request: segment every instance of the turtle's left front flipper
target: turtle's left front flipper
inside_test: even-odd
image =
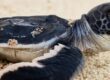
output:
[[[0,72],[0,80],[70,80],[70,78],[71,78],[74,73],[75,75],[75,73],[80,66],[81,66],[83,58],[82,54],[79,49],[65,46],[61,44],[57,45],[56,45],[52,51],[51,49],[49,53],[45,53],[45,55],[41,57],[39,57],[33,60],[32,63],[28,62],[24,62],[15,64],[8,67],[1,71]]]

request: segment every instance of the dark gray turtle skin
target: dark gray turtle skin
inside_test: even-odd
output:
[[[82,68],[83,60],[83,56],[81,51],[83,51],[87,49],[100,50],[104,49],[106,47],[109,51],[110,49],[110,45],[109,47],[110,39],[109,39],[105,41],[109,41],[107,46],[103,45],[100,41],[104,38],[105,35],[108,36],[110,35],[109,26],[109,17],[110,3],[106,3],[98,6],[91,10],[88,14],[84,15],[82,15],[81,19],[79,19],[75,21],[68,25],[68,21],[59,17],[53,15],[49,16],[40,16],[22,17],[2,18],[0,19],[0,23],[1,29],[0,34],[1,38],[0,39],[0,43],[7,43],[9,39],[13,39],[17,40],[18,44],[17,46],[11,46],[11,50],[12,49],[16,49],[20,48],[19,44],[22,44],[22,49],[27,47],[32,49],[33,48],[38,50],[41,48],[45,48],[49,49],[49,51],[41,56],[40,57],[34,56],[32,60],[32,62],[20,62],[10,66],[0,71],[0,80],[71,80],[72,75],[79,69],[77,68]],[[33,55],[30,51],[29,53],[24,55],[23,58],[27,58],[25,56],[29,54]],[[10,45],[9,47],[5,45],[5,47],[0,46],[4,48],[7,47],[10,48]],[[31,47],[29,46],[30,44],[34,44],[34,46],[31,45]],[[15,57],[18,59],[17,56],[18,52]]]

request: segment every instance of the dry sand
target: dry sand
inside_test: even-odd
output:
[[[21,16],[38,15],[45,15],[54,14],[67,19],[75,19],[80,18],[81,14],[83,14],[87,13],[90,9],[99,4],[107,2],[110,2],[110,0],[79,0],[0,0],[0,17],[17,16]],[[92,56],[85,56],[85,65],[83,71],[77,76],[76,76],[75,80],[110,80],[110,51],[106,51],[108,52],[102,52]],[[0,61],[0,68],[3,68],[4,65],[6,68],[8,62],[4,61]]]
[[[106,51],[108,52],[102,52],[92,56],[85,56],[85,63],[83,71],[77,76],[76,76],[75,80],[110,80],[110,51]]]

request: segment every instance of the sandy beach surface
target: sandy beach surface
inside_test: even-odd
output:
[[[110,0],[78,0],[0,0],[0,17],[4,17],[17,16],[25,16],[42,15],[56,15],[66,19],[70,19],[74,20],[80,18],[82,14],[86,14],[89,10],[95,6],[96,6],[102,3],[110,2]],[[110,80],[110,51],[105,51],[107,52],[101,52],[96,54],[92,56],[85,56],[85,64],[84,68],[80,74],[76,76],[74,80]],[[5,61],[0,61],[0,69],[2,69],[7,66],[13,64]]]

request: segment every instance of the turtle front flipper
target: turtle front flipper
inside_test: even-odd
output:
[[[33,62],[23,62],[11,65],[12,66],[9,66],[1,71],[0,72],[0,80],[70,80],[73,75],[81,65],[83,61],[83,57],[82,54],[78,48],[74,48],[70,47],[60,44],[58,45],[56,45],[52,51],[51,49],[49,53],[45,53],[45,55],[41,57],[39,57],[33,60]]]

